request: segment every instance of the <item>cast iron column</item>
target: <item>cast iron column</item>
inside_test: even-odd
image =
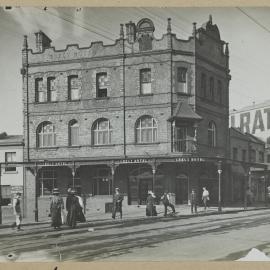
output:
[[[221,167],[222,169],[222,164],[220,160],[218,163],[218,186],[219,184],[218,189],[219,192],[218,197],[218,211],[220,212],[222,211],[221,204],[221,177],[222,171]]]

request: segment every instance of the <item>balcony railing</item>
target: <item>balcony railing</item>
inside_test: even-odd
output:
[[[178,140],[174,141],[173,150],[174,152],[178,152],[189,153],[196,152],[197,150],[197,145],[196,141],[192,140]]]

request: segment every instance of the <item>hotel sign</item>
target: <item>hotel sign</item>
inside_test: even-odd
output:
[[[178,162],[204,162],[205,160],[204,158],[198,157],[179,157],[181,158],[176,158],[175,161]]]
[[[126,164],[141,163],[147,163],[151,160],[142,158],[140,160],[140,158],[138,159],[124,159],[117,162],[120,164]]]

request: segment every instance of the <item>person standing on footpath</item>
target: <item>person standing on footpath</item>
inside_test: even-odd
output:
[[[174,215],[175,215],[175,208],[173,204],[171,202],[171,198],[170,194],[166,191],[165,191],[161,198],[161,199],[163,203],[165,208],[164,213],[165,218],[167,215],[167,208],[169,207],[171,208]]]
[[[209,191],[205,188],[207,187],[203,187],[202,199],[204,206],[204,208],[205,212],[207,207],[208,207],[208,203],[207,203],[209,199]]]
[[[55,228],[53,229],[60,229],[60,228],[62,224],[61,213],[62,209],[64,209],[64,202],[62,198],[61,196],[60,198],[60,193],[58,188],[54,188],[53,191],[53,195],[54,195],[51,201],[50,207],[51,219],[51,226]]]
[[[83,200],[81,196],[81,194],[77,189],[77,193],[76,197],[77,197],[79,202],[79,206],[80,206],[78,210],[77,220],[80,222],[85,222],[86,220],[84,214],[83,215],[84,204]]]
[[[115,188],[115,194],[113,196],[113,206],[112,217],[114,220],[116,216],[116,212],[119,212],[120,213],[120,217],[122,220],[122,202],[124,198],[123,197],[120,193],[120,189],[119,188]]]
[[[67,192],[66,205],[67,216],[66,219],[66,224],[70,224],[70,217],[71,201],[71,196],[72,198],[71,192],[71,188],[68,188]]]
[[[79,202],[78,197],[75,196],[76,191],[73,189],[71,189],[70,193],[70,197],[68,201],[67,208],[68,213],[69,211],[69,219],[67,219],[67,223],[71,228],[75,228],[77,223],[77,219],[79,208],[80,210],[80,206]]]
[[[17,225],[17,231],[23,230],[21,228],[22,217],[21,210],[21,193],[19,192],[18,191],[14,197],[13,202],[13,210],[15,217],[15,221],[12,225],[12,227],[14,230]]]
[[[193,215],[194,211],[195,210],[196,215],[197,213],[197,195],[195,189],[192,189],[192,191],[190,195],[191,208],[191,212]]]
[[[146,216],[157,216],[157,214],[155,204],[155,199],[156,197],[152,191],[148,191],[148,195],[146,201]]]

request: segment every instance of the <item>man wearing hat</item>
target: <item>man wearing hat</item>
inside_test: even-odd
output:
[[[53,229],[60,229],[60,228],[62,224],[61,213],[62,209],[64,209],[64,204],[63,200],[60,196],[60,193],[58,188],[54,188],[52,192],[54,196],[53,197],[51,201],[50,207],[51,217],[51,226],[55,228]]]
[[[21,208],[20,203],[21,205],[21,193],[19,192],[18,191],[14,197],[13,202],[13,209],[16,220],[12,225],[12,228],[15,228],[17,225],[17,231],[20,231],[21,229],[21,220],[22,222]]]
[[[124,198],[123,197],[120,193],[120,189],[119,188],[115,188],[115,194],[113,196],[113,206],[112,217],[114,220],[116,216],[116,212],[119,212],[120,213],[120,217],[122,220],[122,202]]]

